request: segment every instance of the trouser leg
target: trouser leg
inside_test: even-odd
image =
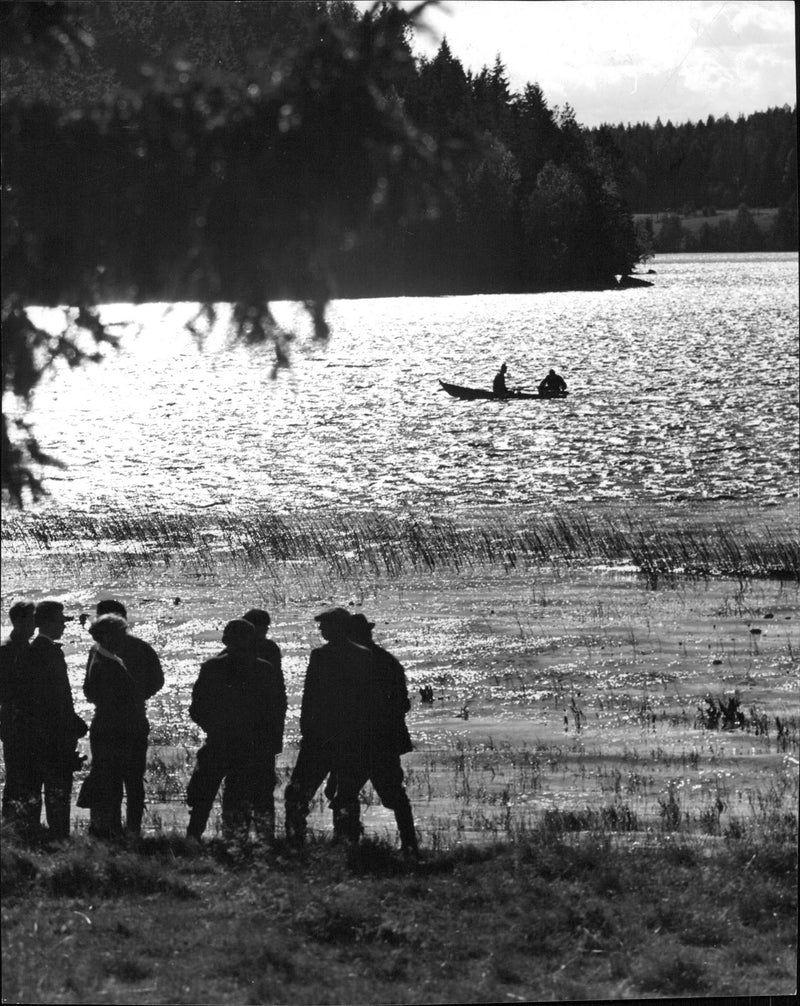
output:
[[[292,773],[290,781],[285,791],[285,824],[287,839],[302,845],[307,831],[307,818],[312,798],[330,769],[329,760],[324,753],[301,743],[297,760]]]
[[[222,802],[222,812],[223,834],[226,840],[246,841],[253,814],[255,787],[255,775],[253,762],[248,760],[232,765],[226,774]]]
[[[414,852],[418,852],[418,843],[412,809],[406,793],[403,793],[404,799],[394,809],[395,817],[401,841],[401,848],[405,851]]]
[[[98,794],[90,809],[90,834],[99,838],[119,838],[122,832],[121,817],[121,807],[123,788],[122,778],[118,770],[111,765],[97,769],[98,785]]]
[[[33,742],[24,729],[12,729],[11,736],[6,739],[3,746],[6,771],[6,779],[3,794],[2,809],[3,819],[9,823],[13,822],[21,835],[32,837],[40,827],[42,808],[42,791],[46,773]]]
[[[361,760],[345,758],[335,767],[336,790],[331,801],[335,837],[357,842],[362,833],[359,794],[368,777],[368,770]]]
[[[49,776],[45,781],[44,790],[45,813],[50,837],[55,840],[63,840],[68,838],[70,830],[70,817],[72,782],[72,773]]]
[[[144,777],[146,769],[147,747],[147,736],[136,738],[130,745],[126,761],[124,780],[126,799],[126,831],[137,836],[141,832],[141,828],[145,804]]]
[[[200,839],[206,827],[213,803],[225,773],[225,766],[220,757],[215,755],[206,745],[198,751],[197,762],[187,788],[187,803],[190,808],[187,836]]]
[[[253,809],[254,823],[257,836],[263,841],[272,841],[274,837],[275,819],[274,793],[277,782],[275,769],[275,754],[271,752],[264,752],[260,754],[256,769],[257,778]]]
[[[22,823],[30,813],[31,794],[35,792],[35,782],[32,778],[26,756],[28,751],[23,747],[6,741],[3,745],[3,752],[6,775],[2,798],[2,817],[5,822],[10,823],[17,821]]]
[[[418,844],[411,805],[403,783],[404,777],[399,756],[388,756],[373,763],[370,777],[374,788],[383,805],[394,812],[403,850],[417,851]]]
[[[101,839],[118,838],[121,834],[121,807],[123,791],[123,779],[125,764],[125,753],[122,740],[107,733],[94,732],[90,736],[92,759],[91,777],[93,781],[90,815],[90,834]]]

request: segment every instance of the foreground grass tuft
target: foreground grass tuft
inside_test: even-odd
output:
[[[297,854],[279,844],[274,850],[241,849],[231,867],[219,842],[193,849],[175,835],[143,840],[136,849],[104,847],[81,837],[54,851],[4,847],[3,1000],[43,1002],[301,1003],[454,1002],[661,996],[780,994],[794,990],[796,977],[796,847],[764,837],[740,842],[593,832],[554,832],[551,825],[516,843],[424,854],[420,861],[404,859],[386,844],[370,839],[354,850],[319,839]]]
[[[75,839],[58,851],[25,852],[13,846],[13,836],[4,833],[2,853],[2,893],[4,897],[34,892],[55,897],[99,897],[108,899],[125,898],[135,895],[164,894],[179,898],[195,898],[193,890],[172,874],[169,863],[144,856],[132,849],[116,848],[88,839]],[[145,849],[148,843],[140,843]]]

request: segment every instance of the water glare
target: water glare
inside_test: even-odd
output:
[[[62,373],[39,390],[34,404],[41,443],[69,466],[51,477],[57,499],[42,506],[181,509],[215,506],[406,511],[454,514],[489,505],[516,509],[640,500],[656,503],[730,499],[762,505],[797,493],[797,255],[772,255],[663,256],[656,261],[655,287],[648,290],[341,301],[331,307],[333,337],[327,347],[312,342],[307,321],[293,304],[275,305],[278,322],[299,332],[292,369],[270,379],[273,360],[268,346],[229,347],[225,313],[201,348],[183,329],[196,305],[109,306],[106,317],[132,324],[122,349],[100,366]],[[438,378],[488,388],[497,365],[507,360],[510,386],[533,388],[552,365],[568,379],[570,399],[548,402],[459,402],[438,389]]]

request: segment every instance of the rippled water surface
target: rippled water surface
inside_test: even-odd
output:
[[[798,330],[797,255],[750,256],[663,256],[655,262],[654,288],[623,291],[339,301],[331,309],[333,336],[327,347],[311,343],[305,318],[291,305],[276,305],[279,318],[299,332],[292,368],[271,380],[272,353],[267,347],[227,347],[222,325],[199,351],[182,326],[193,312],[186,306],[109,307],[107,317],[136,324],[105,364],[59,375],[35,399],[36,427],[43,445],[68,465],[50,484],[56,496],[44,506],[183,508],[261,503],[277,509],[326,507],[456,513],[490,505],[532,508],[562,503],[731,499],[759,505],[797,494]],[[533,387],[552,365],[566,377],[571,392],[567,401],[460,402],[438,389],[438,379],[487,388],[501,361],[508,361],[510,386]]]

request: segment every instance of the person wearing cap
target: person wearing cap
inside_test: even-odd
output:
[[[146,702],[164,686],[164,674],[158,654],[150,644],[131,633],[126,606],[118,599],[108,598],[98,602],[96,606],[97,621],[110,613],[120,617],[126,622],[126,629],[115,653],[122,662],[138,693],[137,710],[134,720],[137,726],[126,733],[126,772],[125,776],[126,820],[125,828],[128,834],[140,834],[145,804],[144,779],[150,725],[146,715]],[[92,651],[88,657],[92,661]]]
[[[258,777],[257,764],[263,748],[263,737],[275,728],[278,713],[269,706],[266,665],[256,656],[255,631],[251,623],[242,619],[234,619],[225,626],[222,638],[224,649],[220,654],[204,662],[194,686],[189,712],[191,719],[206,732],[206,742],[198,751],[196,765],[187,789],[187,802],[190,808],[187,837],[200,841],[207,824],[216,794],[224,780],[222,807],[223,837],[227,840],[246,841],[253,815]]]
[[[16,702],[17,695],[24,682],[30,640],[35,631],[34,617],[36,605],[31,601],[16,601],[8,612],[12,627],[9,637],[0,647],[0,737],[2,741],[5,769],[5,780],[2,798],[2,817],[5,822],[10,823],[18,817],[26,793],[30,788],[26,781],[30,763],[29,738],[25,719]]]
[[[285,792],[287,840],[298,845],[304,842],[311,800],[327,775],[332,772],[336,778],[336,789],[332,802],[335,837],[356,842],[361,834],[359,793],[374,741],[372,736],[379,699],[376,683],[375,662],[369,650],[351,641],[348,636],[351,615],[345,608],[335,607],[314,616],[325,644],[312,650],[305,679],[300,718],[301,744],[289,784]]]
[[[66,616],[62,603],[48,599],[36,605],[34,619],[38,632],[30,644],[27,657],[27,671],[21,680],[16,702],[28,722],[31,761],[23,815],[25,828],[33,831],[39,826],[43,790],[45,813],[50,839],[64,840],[69,836],[72,778],[81,761],[76,751],[77,740],[88,732],[86,724],[75,712],[66,663],[60,642],[67,622],[74,620],[74,616]]]
[[[404,784],[404,777],[400,757],[413,749],[404,717],[410,708],[405,671],[401,663],[388,651],[375,642],[372,635],[375,624],[360,613],[351,616],[349,627],[350,638],[354,642],[369,649],[375,659],[375,671],[379,687],[380,701],[376,719],[375,744],[370,754],[368,773],[360,780],[359,789],[369,778],[383,805],[394,812],[400,836],[402,850],[406,853],[415,854],[419,851],[411,806]]]
[[[130,833],[139,834],[142,816],[135,805],[133,827],[131,823],[131,803],[137,804],[140,791],[142,807],[148,726],[145,710],[145,699],[138,680],[130,673],[121,656],[126,637],[127,623],[121,615],[108,612],[92,622],[89,632],[95,642],[90,651],[83,688],[85,697],[96,706],[90,730],[92,765],[78,798],[78,806],[90,808],[90,834],[105,839],[122,837],[121,807],[124,788],[128,806],[127,825]]]
[[[282,751],[287,699],[285,684],[282,671],[282,654],[279,646],[267,636],[271,622],[270,614],[262,609],[252,608],[241,617],[254,626],[256,654],[264,664],[269,708],[272,714],[264,734],[256,765],[257,777],[253,811],[256,834],[263,840],[272,841],[274,837],[275,816],[274,793],[277,782],[275,767],[276,755]]]

